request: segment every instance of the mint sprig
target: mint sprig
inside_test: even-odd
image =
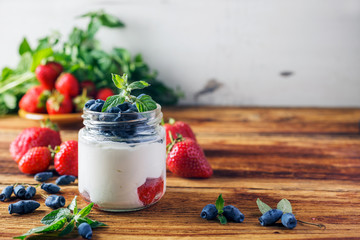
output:
[[[222,194],[220,194],[217,199],[215,203],[216,208],[218,212],[217,219],[219,220],[221,224],[225,224],[227,223],[227,219],[226,218],[223,214],[224,211],[223,210],[225,201],[224,200],[222,197]]]
[[[112,74],[112,80],[114,84],[121,91],[118,95],[111,96],[107,98],[102,109],[102,112],[106,111],[106,110],[116,106],[125,102],[136,103],[136,106],[139,112],[151,111],[157,108],[156,102],[148,95],[142,94],[137,97],[131,95],[131,90],[142,89],[151,85],[145,81],[136,81],[129,84],[128,81],[128,75],[124,74],[121,76],[117,74]]]
[[[90,213],[92,208],[94,204],[91,203],[79,211],[77,205],[77,198],[76,195],[70,204],[67,208],[61,208],[53,211],[48,214],[42,218],[41,223],[46,225],[31,229],[27,232],[19,236],[14,237],[14,239],[24,239],[31,235],[36,234],[48,234],[50,231],[54,236],[55,238],[59,236],[63,236],[68,234],[72,232],[74,228],[79,226],[81,223],[85,222],[89,224],[93,228],[107,225],[101,222],[96,221],[86,217]]]

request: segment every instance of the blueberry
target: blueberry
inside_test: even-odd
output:
[[[89,109],[95,102],[95,100],[93,99],[89,100],[85,103],[85,108]]]
[[[40,207],[40,204],[38,202],[31,200],[22,200],[15,203],[9,205],[8,209],[9,213],[10,214],[14,213],[23,214],[31,213],[32,212],[39,207]]]
[[[1,194],[0,195],[0,201],[4,201],[8,199],[10,199],[11,196],[13,192],[13,188],[14,190],[13,186],[7,186],[7,187],[3,189]]]
[[[116,106],[123,112],[129,109],[132,105],[132,104],[128,102],[125,102],[119,105]]]
[[[22,185],[17,185],[14,189],[14,193],[16,196],[16,197],[20,198],[24,198],[26,193],[25,187]]]
[[[71,175],[65,175],[58,177],[56,180],[56,184],[59,185],[66,185],[70,184],[70,183],[75,181],[76,177]]]
[[[281,220],[282,224],[286,227],[290,229],[292,229],[296,227],[297,223],[297,221],[295,217],[292,213],[286,213],[282,215]]]
[[[47,192],[52,194],[56,193],[60,191],[60,187],[57,186],[57,185],[50,183],[44,183],[41,185],[41,189],[45,190]]]
[[[129,109],[133,111],[134,112],[138,112],[138,110],[136,105],[134,102],[134,105],[133,103]]]
[[[65,204],[65,198],[63,196],[51,195],[47,197],[45,201],[45,205],[53,209],[57,209],[63,207]]]
[[[41,173],[37,173],[34,177],[35,180],[40,182],[44,182],[49,179],[53,177],[53,172],[39,172]]]
[[[89,110],[99,112],[101,112],[102,108],[104,104],[102,103],[96,103],[92,105],[89,107]]]
[[[104,112],[109,113],[117,113],[121,112],[121,109],[117,107],[112,107],[108,109]]]
[[[30,199],[34,197],[36,193],[36,188],[31,186],[29,186],[26,188],[25,199]]]
[[[262,226],[272,225],[273,224],[280,219],[283,213],[281,210],[277,209],[272,209],[264,213],[260,218],[259,216],[259,221]]]
[[[104,104],[105,102],[105,101],[101,99],[97,99],[96,98],[95,103],[99,103]]]
[[[92,235],[92,231],[91,226],[87,223],[83,222],[85,223],[81,223],[78,227],[78,232],[83,238],[87,239],[91,239]]]
[[[231,205],[228,205],[224,207],[223,210],[224,211],[223,214],[228,220],[232,220],[232,221],[240,223],[243,222],[245,217],[244,214],[239,211],[239,209]]]
[[[216,218],[216,217],[218,213],[218,212],[214,204],[209,204],[205,206],[202,210],[200,216],[203,218],[208,220]]]

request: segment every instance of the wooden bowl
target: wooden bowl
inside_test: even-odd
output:
[[[18,112],[19,116],[22,118],[31,120],[40,121],[48,119],[50,119],[52,122],[60,124],[77,123],[82,121],[81,114],[82,116],[82,113],[78,113],[60,114],[55,114],[49,115],[51,114],[45,114],[33,113],[27,112],[21,109]]]

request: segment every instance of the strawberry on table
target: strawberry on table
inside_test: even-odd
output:
[[[59,151],[55,154],[54,161],[54,166],[57,172],[61,175],[69,175],[78,176],[78,142],[74,140],[69,140],[71,141],[66,141],[61,144],[60,147]]]
[[[59,76],[63,69],[62,65],[58,63],[54,62],[48,62],[47,64],[38,66],[35,71],[36,77],[39,81],[41,85],[44,89],[51,90],[54,88],[56,79]]]
[[[168,167],[170,171],[179,176],[187,178],[207,178],[212,177],[213,171],[210,165],[205,156],[203,151],[196,141],[190,138],[184,138],[180,135],[175,139],[173,139],[171,143],[167,146],[168,154],[166,162]]]
[[[13,159],[18,163],[25,153],[30,149],[34,147],[46,146],[46,147],[50,145],[53,148],[61,144],[60,134],[56,125],[53,124],[49,121],[45,122],[43,127],[33,127],[25,129],[17,136],[10,146],[10,152]]]
[[[55,87],[61,94],[71,96],[69,97],[74,97],[78,95],[79,91],[79,83],[75,76],[70,73],[62,73],[58,78],[56,81],[55,86]]]
[[[171,143],[170,134],[172,135],[172,138],[176,138],[177,134],[179,134],[183,136],[184,137],[190,138],[196,141],[196,137],[191,128],[187,123],[180,121],[175,121],[175,119],[171,118],[169,119],[169,123],[166,123],[162,126],[165,128],[166,132],[166,145],[170,144]]]
[[[71,113],[73,109],[73,104],[71,99],[68,95],[64,95],[56,91],[55,90],[51,96],[50,96],[46,102],[46,107],[48,114],[60,114]]]
[[[108,88],[103,88],[99,90],[96,96],[96,99],[100,99],[105,101],[108,97],[114,95],[114,93],[112,89]]]
[[[45,105],[46,101],[50,94],[50,91],[45,90],[42,86],[36,86],[31,88],[26,92],[26,93],[21,99],[19,103],[19,108],[32,113],[44,113],[46,112]]]
[[[52,158],[51,157],[51,153],[48,147],[34,147],[29,150],[21,159],[18,164],[20,171],[27,174],[35,174],[47,170],[50,164]]]

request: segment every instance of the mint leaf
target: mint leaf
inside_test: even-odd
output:
[[[136,98],[136,105],[139,112],[144,112],[153,110],[157,108],[157,105],[155,101],[148,95],[144,95],[146,94],[142,95],[141,94],[140,98]]]
[[[127,84],[127,75],[125,74],[123,74],[122,78],[121,76],[117,74],[113,74],[112,72],[112,79],[114,83],[117,88],[122,89],[126,88]]]
[[[75,220],[79,220],[77,219],[82,218],[88,215],[90,212],[94,204],[95,203],[91,203],[85,207],[80,211],[78,213],[75,217]]]
[[[221,214],[222,215],[218,215],[217,217],[221,224],[226,224],[227,222],[227,221],[226,217]]]
[[[68,209],[74,212],[72,213],[76,215],[78,213],[77,200],[77,196],[74,197],[74,198],[67,208]]]
[[[101,222],[96,221],[86,217],[82,218],[79,218],[77,221],[77,225],[79,225],[84,222],[89,224],[90,225],[92,229],[97,228],[95,227],[107,226],[107,225]]]
[[[8,93],[4,93],[3,98],[4,101],[6,105],[9,109],[15,109],[17,105],[17,100],[15,95]]]
[[[109,97],[108,97],[105,102],[102,109],[102,112],[106,111],[109,108],[114,107],[118,105],[123,103],[125,99],[125,97],[120,95],[114,95]]]
[[[60,230],[65,224],[67,221],[66,217],[65,217],[58,220],[50,225],[41,226],[41,227],[34,228],[30,230],[26,233],[20,236],[14,237],[14,239],[24,239],[28,236],[35,233],[43,233],[47,232]]]
[[[42,60],[54,54],[52,48],[46,48],[38,51],[33,54],[33,58],[31,67],[31,71],[34,72],[37,66],[40,64],[41,60]]]
[[[74,222],[75,222],[73,218],[66,226],[59,234],[58,236],[63,236],[68,234],[73,230],[75,226]]]
[[[133,90],[138,89],[142,89],[146,87],[150,86],[150,84],[144,81],[137,81],[132,83],[128,86],[128,87],[130,91]]]
[[[258,198],[256,202],[261,213],[263,214],[272,209],[272,208],[263,202]]]
[[[281,210],[284,213],[292,213],[292,207],[290,202],[287,199],[283,199],[279,201],[277,205],[277,209]]]
[[[223,200],[222,195],[223,194],[220,194],[217,199],[215,205],[219,215],[223,213],[223,209],[225,201]]]
[[[45,216],[41,219],[41,223],[48,225],[50,225],[55,222],[64,217],[66,217],[70,215],[71,214],[69,209],[65,208],[61,208],[56,210],[55,210],[51,212]]]
[[[24,38],[20,45],[19,50],[19,54],[22,55],[26,52],[31,52],[31,48],[26,38]]]

